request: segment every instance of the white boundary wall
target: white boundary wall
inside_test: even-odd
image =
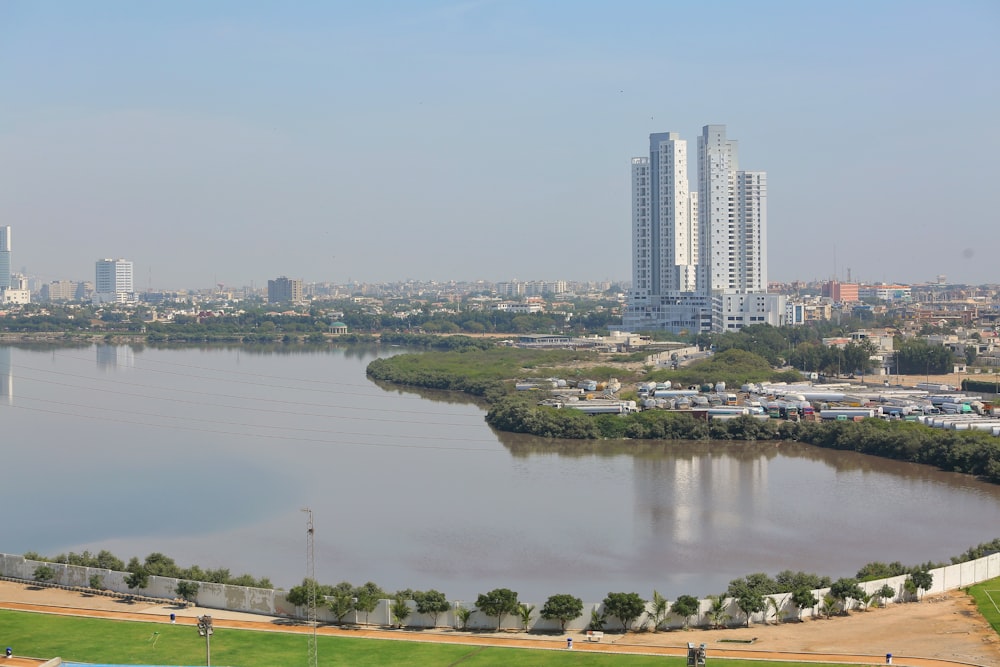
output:
[[[28,560],[19,555],[0,554],[0,576],[29,581],[33,580],[35,567],[48,564],[55,572],[53,583],[61,586],[87,588],[92,575],[101,576],[104,589],[123,594],[134,594],[164,599],[165,603],[176,599],[175,589],[179,579],[151,576],[147,588],[131,592],[124,581],[128,573],[102,569]],[[195,604],[202,607],[289,617],[306,618],[306,609],[288,604],[285,591],[200,582]],[[932,594],[961,588],[1000,576],[1000,552],[976,560],[931,570],[933,577],[932,587],[924,594]],[[904,583],[907,577],[903,575],[859,584],[868,594],[888,585],[896,591],[895,599],[885,601],[891,603],[905,600]],[[390,600],[381,600],[375,610],[368,615],[368,624],[388,626],[392,624]],[[544,601],[536,602],[529,629],[540,631],[559,631],[559,622],[541,619],[539,613]],[[583,616],[567,624],[567,630],[580,631],[589,625],[592,610],[602,612],[602,603],[585,603]],[[473,608],[474,602],[452,601],[452,611],[439,614],[437,626],[459,627],[454,608]],[[771,595],[779,604],[779,618],[793,619],[798,617],[798,610],[790,601],[791,594]],[[466,626],[470,629],[494,629],[497,619],[475,611]],[[431,627],[432,618],[416,613],[413,601],[409,601],[412,612],[404,624],[408,627],[422,628]],[[703,626],[709,623],[710,600],[701,600],[699,614],[689,619],[691,626]],[[728,624],[737,625],[745,621],[734,600],[727,600],[726,611],[730,618]],[[681,628],[684,624],[684,619],[669,614],[661,628]],[[520,618],[504,616],[503,628],[521,629]],[[317,609],[317,618],[322,622],[336,622],[329,609]],[[818,606],[801,610],[803,619],[821,614]],[[609,619],[605,627],[612,631],[620,628],[619,621]],[[829,588],[812,591],[818,600],[822,600]],[[751,616],[751,623],[765,621],[764,613]],[[650,622],[648,614],[636,622],[636,628]],[[356,617],[352,611],[344,620],[353,623]],[[365,622],[364,614],[358,614],[357,621]]]

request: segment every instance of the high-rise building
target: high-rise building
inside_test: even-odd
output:
[[[110,302],[125,303],[135,300],[133,277],[133,262],[123,259],[112,259],[107,258],[96,261],[94,292],[92,298],[95,303],[103,303]]]
[[[739,171],[738,142],[727,138],[725,125],[706,125],[699,138],[698,170],[700,211],[699,226],[703,241],[699,261],[699,291],[713,293],[740,292],[766,292],[766,173]]]
[[[11,287],[11,226],[0,226],[0,290],[5,290]]]
[[[268,303],[290,303],[295,304],[302,303],[304,299],[303,294],[303,281],[299,279],[289,279],[283,276],[268,281]]]
[[[766,249],[767,211],[766,173],[739,170],[737,141],[727,139],[724,125],[706,125],[698,141],[698,192],[689,191],[686,142],[675,133],[650,134],[650,157],[632,158],[632,196],[633,283],[622,325],[627,330],[661,330],[694,332],[735,330],[754,323],[782,324],[785,310],[781,296],[766,294],[767,276]]]

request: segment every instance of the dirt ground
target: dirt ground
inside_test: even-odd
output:
[[[600,643],[589,643],[582,633],[569,633],[575,640],[575,650],[589,650],[680,655],[688,642],[705,643],[710,655],[789,659],[839,659],[857,664],[884,664],[885,653],[893,653],[895,665],[931,666],[948,662],[989,667],[1000,665],[1000,636],[989,627],[966,594],[958,591],[926,597],[922,602],[894,604],[886,608],[852,612],[850,616],[773,625],[754,624],[750,627],[719,630],[697,629],[623,635],[609,631]],[[140,602],[129,603],[119,598],[87,595],[79,592],[0,581],[0,607],[85,615],[102,615],[154,622],[169,622],[170,613],[175,613],[180,624],[193,624],[197,616],[210,613],[217,627],[239,627],[274,631],[305,628],[290,628],[287,620],[252,614],[194,607],[180,609],[171,604]],[[413,631],[323,628],[321,634],[484,644],[495,644],[541,648],[564,648],[566,636],[518,633],[462,633],[451,630]],[[14,661],[9,665],[38,663]]]

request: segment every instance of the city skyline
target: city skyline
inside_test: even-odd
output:
[[[991,238],[993,206],[988,186],[999,141],[1000,90],[991,83],[1000,48],[993,35],[1000,22],[1000,5],[972,0],[941,6],[895,2],[825,6],[772,1],[763,5],[631,2],[620,5],[472,1],[380,6],[305,2],[295,9],[221,1],[210,5],[9,1],[0,9],[0,84],[6,93],[0,119],[0,223],[17,227],[18,251],[12,269],[51,280],[88,276],[95,257],[126,256],[136,262],[136,287],[157,289],[249,284],[282,274],[313,282],[537,278],[626,280],[630,274],[628,160],[644,151],[642,137],[667,128],[691,138],[704,123],[724,122],[769,172],[770,278],[777,281],[828,279],[919,283],[944,273],[952,283],[982,284],[998,281],[978,238]],[[703,46],[710,25],[713,47]]]

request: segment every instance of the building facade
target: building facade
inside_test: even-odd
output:
[[[0,226],[0,292],[11,287],[11,226]]]
[[[657,330],[691,333],[734,330],[759,322],[780,326],[786,322],[785,296],[767,293],[767,180],[765,171],[740,171],[737,142],[727,138],[725,125],[705,125],[698,140],[698,190],[691,191],[688,184],[687,144],[675,133],[650,134],[650,156],[632,158],[632,244],[633,260],[632,289],[623,319],[623,328],[630,331]]]
[[[125,303],[135,301],[133,264],[130,260],[105,258],[97,261],[95,267],[95,281],[92,299],[94,303]]]
[[[298,279],[289,279],[285,276],[281,276],[268,282],[268,303],[290,303],[295,304],[302,303],[304,299],[303,292],[303,281]]]

